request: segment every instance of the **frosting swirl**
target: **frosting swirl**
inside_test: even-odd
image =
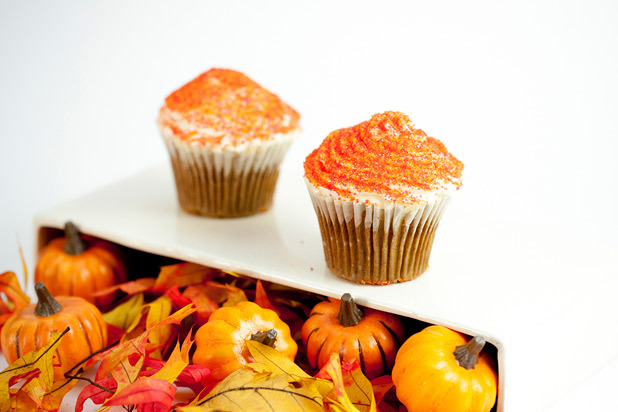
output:
[[[276,95],[268,91],[242,73],[232,70],[214,68],[202,74],[169,95],[160,111],[158,122],[161,128],[172,133],[174,137],[197,145],[212,146],[220,145],[235,146],[246,144],[258,140],[271,140],[278,136],[299,129],[299,114]]]
[[[305,177],[311,184],[334,192],[342,198],[357,200],[374,194],[388,201],[407,203],[417,203],[423,199],[422,192],[444,191],[461,186],[462,163],[450,154],[439,140],[428,136],[423,130],[415,128],[408,116],[402,113],[390,111],[373,115],[371,119],[352,127],[337,130],[329,134],[317,149],[308,156],[304,163]]]

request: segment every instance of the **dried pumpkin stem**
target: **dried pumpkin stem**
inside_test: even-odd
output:
[[[36,316],[45,317],[53,315],[57,313],[62,309],[61,305],[57,302],[47,289],[42,281],[35,284],[35,291],[38,298],[38,302],[36,306],[34,311]]]
[[[268,346],[274,348],[275,343],[277,338],[277,331],[273,329],[270,329],[266,331],[259,331],[251,335],[250,340],[256,341]]]
[[[463,366],[466,370],[473,369],[478,362],[478,357],[484,346],[486,342],[484,338],[480,336],[476,336],[467,343],[456,347],[453,353],[459,366]]]
[[[64,252],[70,255],[78,255],[82,253],[87,250],[87,245],[81,236],[76,226],[73,222],[69,221],[65,223],[64,231],[66,240],[64,250]]]
[[[356,326],[361,320],[363,315],[360,309],[354,301],[352,297],[349,293],[345,293],[341,298],[339,312],[337,317],[339,324],[345,327],[352,326]]]

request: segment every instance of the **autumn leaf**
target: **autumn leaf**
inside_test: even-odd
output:
[[[333,382],[335,387],[334,391],[328,396],[325,402],[330,408],[336,411],[355,412],[376,412],[377,409],[372,384],[363,374],[358,363],[349,364],[342,370],[341,361],[338,354],[332,353],[328,363],[324,366],[316,376],[322,376],[330,378]]]
[[[144,331],[137,329],[139,325],[143,324],[144,330],[152,328],[157,323],[163,320],[169,316],[172,310],[173,304],[171,299],[168,296],[164,295],[152,302],[141,306],[139,309],[140,314],[134,319],[132,324],[127,329],[127,334],[132,337]],[[172,326],[168,324],[163,324],[151,330],[148,341],[155,346],[162,347],[170,339],[172,331]],[[154,353],[153,357],[161,358],[161,352],[158,348]],[[143,316],[145,316],[145,322],[140,321]]]
[[[385,375],[374,379],[370,381],[373,389],[376,404],[380,404],[385,395],[393,388],[394,384],[390,375]]]
[[[63,380],[54,382],[52,389],[44,396],[41,403],[44,410],[49,411],[53,411],[59,409],[63,399],[66,394],[76,385],[78,381],[73,379]]]
[[[265,411],[281,410],[290,411],[323,411],[323,396],[332,390],[333,386],[331,382],[312,377],[305,372],[286,357],[274,349],[261,343],[248,340],[247,345],[255,362],[249,364],[233,373],[222,381],[205,397],[179,410],[190,412],[195,407],[199,407],[203,410],[230,410]]]
[[[183,370],[189,365],[189,352],[194,342],[190,339],[192,334],[188,334],[181,347],[177,343],[173,352],[160,370],[151,377],[154,378],[163,380],[174,383]]]
[[[248,300],[244,291],[240,288],[230,284],[223,284],[213,281],[209,281],[202,285],[198,285],[195,287],[202,289],[209,297],[222,306],[235,306],[237,303]]]
[[[219,271],[219,270],[192,263],[187,262],[171,265],[161,267],[160,272],[155,282],[154,289],[164,291],[176,285],[179,288],[193,284],[201,284],[208,280],[212,279]]]
[[[97,372],[96,381],[104,378],[116,368],[120,366],[124,360],[128,360],[131,354],[137,354],[143,357],[146,351],[146,344],[150,335],[157,327],[161,325],[177,324],[196,310],[192,306],[187,306],[170,315],[166,318],[154,324],[148,329],[138,336],[130,340],[123,341],[118,345],[103,353],[94,357],[86,363],[86,367],[91,362],[100,360],[101,363]]]
[[[126,331],[133,323],[135,319],[139,316],[144,300],[143,294],[140,293],[133,296],[110,311],[104,314],[103,313],[103,318],[106,323],[122,329]]]
[[[21,244],[18,240],[18,248],[23,271],[24,275],[24,286],[28,286],[28,279],[29,275],[28,274],[28,270],[22,247],[21,248]]]
[[[174,382],[176,386],[189,388],[196,394],[198,394],[204,390],[204,384],[211,384],[207,380],[210,375],[210,369],[204,366],[192,364],[189,364],[183,369]],[[147,356],[144,360],[142,371],[139,377],[149,377],[154,375],[166,365],[164,361]]]
[[[279,314],[278,312],[272,304],[269,299],[262,283],[259,279],[256,284],[255,296],[254,303],[258,304],[262,308],[273,310]]]
[[[307,385],[294,380],[285,374],[274,374],[266,368],[262,369],[254,367],[259,364],[251,364],[234,372],[220,383],[203,399],[196,405],[205,410],[209,409],[226,411],[241,410],[258,412],[263,411],[285,410],[290,412],[299,411],[323,411],[322,400],[322,395],[312,388],[308,388]]]
[[[219,308],[219,304],[207,294],[204,287],[191,285],[186,287],[182,294],[185,297],[197,307],[197,324],[201,325],[207,322],[214,311]]]
[[[29,297],[24,293],[14,272],[8,271],[0,274],[0,293],[3,293],[9,302],[5,302],[0,296],[0,328],[13,313],[29,305],[30,301]]]
[[[284,374],[293,379],[313,378],[291,360],[273,348],[253,340],[247,340],[245,343],[255,362],[267,366],[272,371],[279,374]]]
[[[113,377],[108,377],[87,386],[82,390],[78,396],[75,407],[75,412],[83,412],[84,403],[89,399],[96,405],[101,405],[116,392],[117,384]]]
[[[157,372],[160,376],[143,376],[147,359],[153,359],[147,356],[148,338],[157,328],[163,325],[178,324],[196,310],[190,306],[186,306],[163,319],[157,321],[135,338],[125,340],[107,350],[95,355],[85,363],[85,368],[99,361],[100,363],[94,382],[84,388],[77,398],[76,411],[80,412],[86,399],[90,399],[96,404],[107,403],[99,410],[107,410],[110,406],[129,401],[136,405],[142,405],[137,409],[144,408],[163,408],[166,404],[172,386],[174,394],[176,389],[172,383],[160,378],[174,379],[181,373],[188,362],[189,351],[193,342],[187,337],[182,346],[170,356],[170,366],[166,368],[165,364],[161,361],[153,360],[161,363]],[[150,405],[139,399],[138,392],[145,393],[150,397]],[[146,380],[156,386],[148,389],[148,384],[139,381]],[[164,381],[168,385],[163,385],[158,381]],[[117,398],[124,399],[120,402]]]
[[[135,280],[119,284],[94,292],[91,296],[96,297],[104,297],[108,295],[112,294],[119,290],[131,296],[140,293],[152,290],[154,286],[156,279],[154,278],[140,278]]]
[[[173,402],[177,389],[173,384],[165,380],[153,378],[142,378],[134,382],[122,389],[114,396],[105,402],[105,406],[144,405],[150,406],[147,410],[154,412],[168,412]]]
[[[54,354],[63,337],[70,330],[67,327],[62,333],[52,332],[49,342],[38,351],[32,351],[26,354],[12,363],[4,370],[0,374],[0,411],[11,411],[11,397],[9,388],[11,384],[15,384],[16,377],[27,377],[27,381],[17,393],[27,394],[35,403],[38,407],[42,406],[42,398],[53,388],[54,378],[53,360]],[[39,373],[33,373],[37,369]]]

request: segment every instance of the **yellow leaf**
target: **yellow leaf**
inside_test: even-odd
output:
[[[321,369],[320,374],[325,373],[331,378],[335,387],[333,391],[327,396],[324,402],[329,404],[331,408],[337,411],[348,412],[376,412],[377,409],[372,384],[364,375],[357,364],[349,371],[344,374],[342,371],[340,358],[338,354],[332,353],[328,363]]]
[[[291,411],[323,411],[323,399],[326,393],[330,392],[333,388],[332,382],[312,377],[282,354],[270,347],[254,341],[247,341],[247,345],[255,362],[249,364],[233,373],[221,382],[204,398],[195,401],[187,407],[178,411],[191,412],[197,411],[199,406],[201,411],[228,410],[266,411],[270,412],[274,410]]]
[[[142,307],[144,299],[143,294],[139,292],[139,294],[134,295],[129,299],[103,315],[104,321],[109,324],[113,325],[122,329],[127,330],[138,316]]]
[[[245,367],[234,372],[215,387],[207,396],[194,406],[200,406],[202,411],[212,409],[212,410],[231,411],[243,410],[255,412],[271,412],[275,410],[279,410],[288,412],[323,411],[322,395],[302,382],[295,381],[286,374],[265,373],[270,377],[264,380],[264,373],[257,373],[249,367]]]
[[[38,351],[31,351],[15,361],[0,373],[0,411],[11,411],[11,400],[9,387],[10,378],[22,376],[37,369],[41,372],[25,386],[24,384],[25,391],[31,398],[41,396],[35,402],[40,405],[42,397],[52,389],[54,376],[53,360],[53,356],[62,338],[69,330],[67,327],[62,333],[52,332],[49,342]]]
[[[51,391],[46,393],[42,401],[42,409],[49,411],[50,410],[57,410],[60,408],[62,401],[64,397],[78,382],[78,380],[63,380],[55,382]]]
[[[168,317],[172,310],[173,305],[172,300],[168,296],[164,295],[152,302],[141,306],[137,315],[133,320],[130,326],[126,329],[128,337],[132,337],[150,328],[157,323]],[[156,346],[165,344],[171,335],[172,330],[172,326],[168,324],[162,324],[152,330],[148,340]],[[161,355],[160,350],[156,350],[151,356],[160,359]],[[146,320],[145,325],[141,323],[144,314],[146,314]],[[141,324],[145,328],[142,330],[136,330],[137,326]]]
[[[145,347],[151,332],[159,326],[165,324],[180,323],[186,317],[196,311],[191,305],[187,305],[172,314],[166,318],[158,322],[138,336],[130,340],[126,340],[109,350],[102,359],[96,377],[97,381],[105,377],[116,368],[122,367],[122,361],[128,359],[132,354],[140,354],[140,362],[143,362],[143,356],[145,356]]]
[[[292,379],[305,382],[308,385],[313,385],[315,390],[324,395],[333,389],[333,384],[329,381],[312,377],[287,357],[283,355],[275,349],[252,340],[247,340],[246,344],[252,356],[257,364],[265,366],[273,373],[278,374],[286,374]]]
[[[281,373],[289,375],[294,378],[311,378],[308,374],[291,360],[279,352],[275,349],[271,347],[252,340],[247,340],[246,345],[255,361],[257,363],[267,366],[272,371],[276,373]]]
[[[167,382],[173,383],[183,370],[189,363],[189,352],[193,343],[190,338],[192,334],[188,334],[183,343],[181,349],[177,343],[174,350],[162,368],[151,377],[154,378],[169,381]]]

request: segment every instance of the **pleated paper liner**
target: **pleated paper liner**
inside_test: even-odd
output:
[[[411,280],[419,276],[427,269],[434,238],[440,219],[450,199],[449,195],[440,195],[434,203],[401,206],[399,203],[389,207],[382,207],[373,204],[344,200],[325,194],[308,184],[310,195],[318,218],[327,266],[337,276],[354,282],[381,285]]]
[[[247,216],[266,211],[271,207],[280,164],[291,143],[291,139],[265,142],[257,146],[250,146],[243,150],[224,148],[216,150],[206,147],[193,147],[181,141],[171,139],[166,141],[173,169],[179,203],[182,209],[190,213],[209,217],[228,218]]]

